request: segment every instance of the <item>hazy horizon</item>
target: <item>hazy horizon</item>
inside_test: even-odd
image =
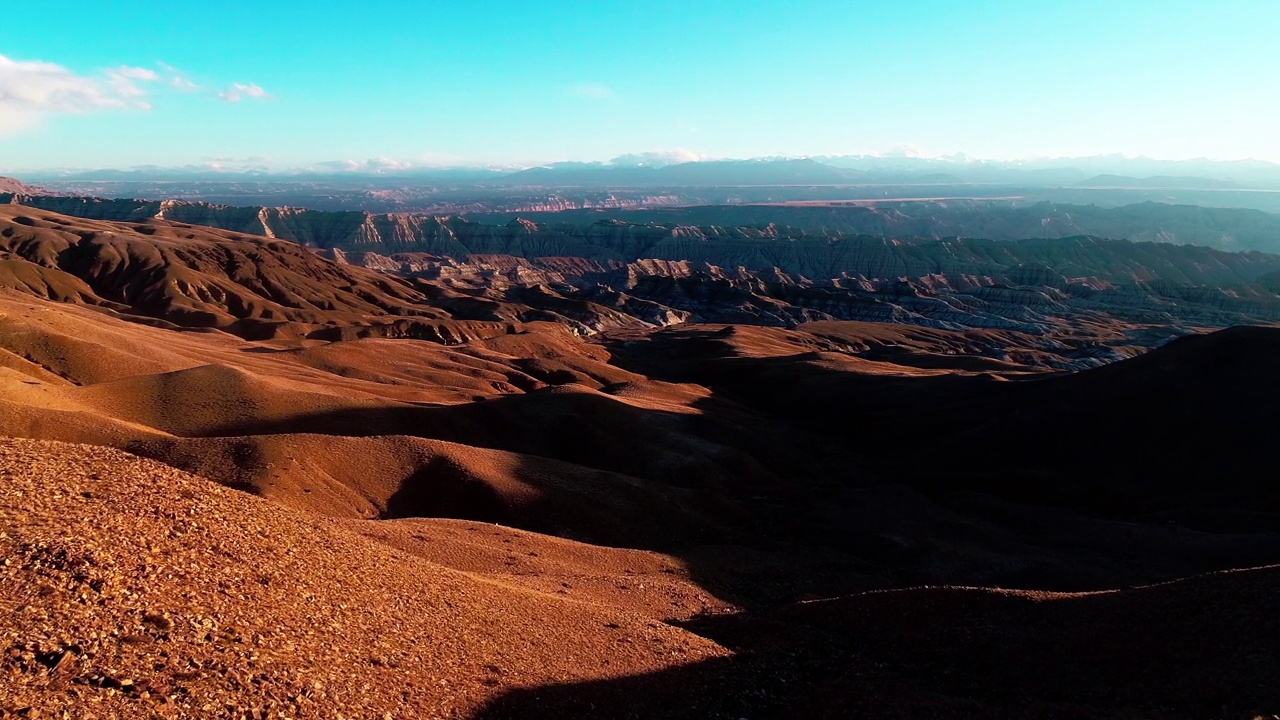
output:
[[[211,158],[202,162],[178,164],[141,164],[95,167],[11,167],[0,165],[0,172],[17,175],[26,174],[53,177],[63,173],[122,172],[206,172],[232,175],[258,172],[272,175],[315,174],[390,175],[437,171],[491,171],[497,173],[544,167],[588,166],[605,168],[662,167],[693,162],[754,162],[808,160],[825,163],[836,160],[863,161],[867,164],[936,164],[943,166],[987,165],[1009,167],[1024,165],[1030,168],[1065,168],[1075,164],[1113,163],[1140,166],[1148,165],[1178,167],[1198,164],[1229,167],[1241,163],[1280,169],[1280,163],[1257,158],[1157,158],[1141,155],[1112,154],[1062,157],[1034,156],[1004,159],[974,157],[962,152],[948,155],[925,155],[895,151],[836,155],[771,155],[747,157],[711,157],[678,150],[629,153],[609,158],[569,160],[556,159],[523,163],[443,162],[405,160],[383,157],[363,159],[331,159],[295,164],[278,164],[270,158]]]

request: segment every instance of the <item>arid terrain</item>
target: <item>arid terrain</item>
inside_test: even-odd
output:
[[[190,215],[216,206],[173,205],[107,217],[56,197],[43,206],[0,204],[0,717],[627,718],[1252,718],[1280,712],[1280,492],[1273,481],[1275,408],[1280,406],[1280,256],[1181,245],[1056,237],[1023,242],[863,239],[840,245],[799,237],[697,236],[650,224],[563,230],[526,221],[497,226],[386,216],[327,226],[286,210],[223,208],[212,228]]]

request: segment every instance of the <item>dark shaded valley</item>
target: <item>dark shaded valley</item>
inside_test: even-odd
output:
[[[1234,227],[1220,247],[1099,237],[1083,219],[1053,235],[1020,235],[1028,219],[1014,214],[998,239],[912,217],[905,205],[822,212],[849,225],[756,223],[753,209],[677,208],[644,220],[586,215],[490,224],[461,219],[19,195],[0,207],[0,436],[1,601],[13,618],[0,628],[0,677],[13,684],[0,709],[76,707],[90,697],[115,716],[167,714],[411,717],[1251,717],[1278,712],[1280,493],[1270,475],[1280,355],[1280,255],[1269,255],[1272,216]]]

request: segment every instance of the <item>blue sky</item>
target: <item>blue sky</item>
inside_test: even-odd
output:
[[[929,156],[964,152],[984,159],[1124,153],[1171,159],[1195,157],[1280,159],[1280,134],[1273,131],[1280,106],[1280,2],[1076,1],[775,2],[771,0],[598,2],[333,2],[73,2],[7,3],[0,31],[0,170],[199,164],[294,166],[378,158],[418,164],[529,164],[560,160],[604,160],[621,154],[659,151],[685,158],[867,153],[909,147]]]

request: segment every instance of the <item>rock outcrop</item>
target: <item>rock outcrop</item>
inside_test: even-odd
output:
[[[0,176],[0,196],[8,195],[25,196],[50,195],[55,194],[45,189],[29,185],[15,178]]]

